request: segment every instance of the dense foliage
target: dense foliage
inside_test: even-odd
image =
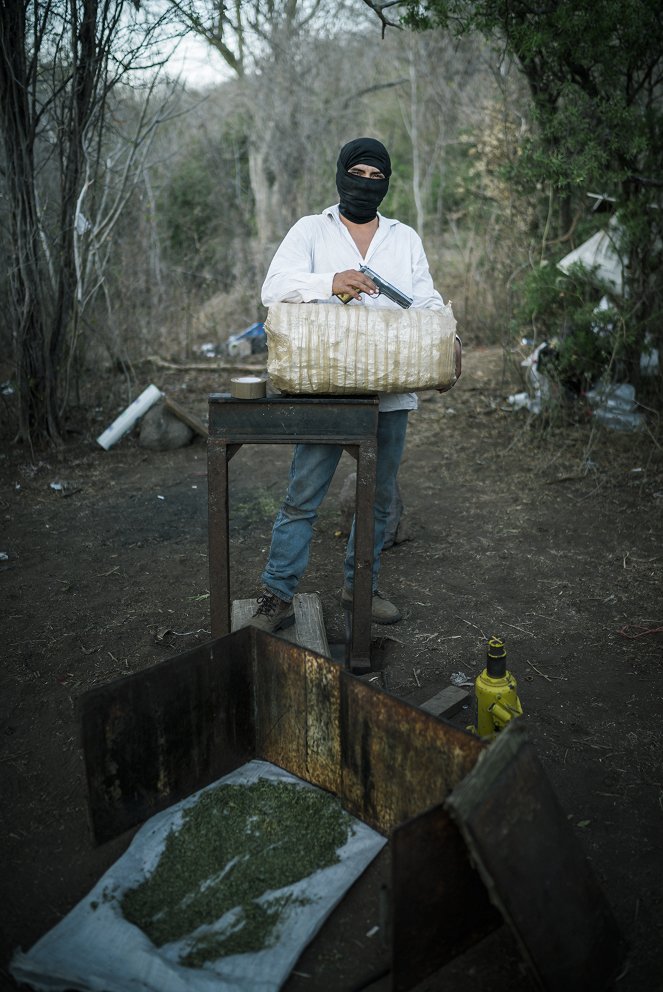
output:
[[[408,22],[421,29],[439,25],[458,35],[477,30],[504,43],[506,53],[516,61],[529,86],[534,108],[534,123],[511,170],[511,181],[538,186],[556,196],[560,207],[555,230],[548,230],[550,242],[565,237],[571,225],[574,198],[591,191],[611,195],[621,227],[621,250],[627,262],[625,297],[615,301],[621,312],[626,335],[627,374],[637,380],[640,353],[648,340],[663,344],[663,194],[660,164],[663,159],[663,22],[657,0],[597,0],[591,3],[574,0],[545,0],[534,7],[521,0],[428,0],[408,3]]]

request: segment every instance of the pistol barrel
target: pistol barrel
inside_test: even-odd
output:
[[[390,283],[383,279],[367,266],[360,266],[360,271],[368,276],[375,284],[381,294],[386,296],[398,305],[404,309],[409,308],[413,302],[412,298],[403,293]]]

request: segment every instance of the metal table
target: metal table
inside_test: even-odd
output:
[[[343,446],[357,461],[357,475],[355,521],[355,568],[350,653],[350,664],[356,671],[370,669],[370,647],[375,486],[377,446],[378,396],[342,397],[273,396],[257,399],[237,399],[225,393],[214,393],[209,396],[208,491],[211,633],[215,639],[230,632],[231,614],[230,583],[228,464],[243,444],[270,443],[329,443]]]

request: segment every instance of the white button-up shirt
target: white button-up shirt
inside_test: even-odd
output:
[[[321,214],[303,217],[292,227],[277,250],[269,268],[262,290],[262,301],[265,307],[277,302],[307,303],[320,302],[344,305],[332,293],[333,277],[338,272],[366,265],[387,281],[412,298],[414,307],[440,309],[444,306],[442,298],[434,287],[421,239],[413,229],[397,221],[378,214],[379,224],[364,258],[339,216],[338,205],[325,209]],[[380,394],[380,412],[417,408],[417,399],[414,393],[402,394]],[[361,302],[353,300],[346,305],[374,306],[399,309],[398,305],[383,295],[372,297],[362,294]]]

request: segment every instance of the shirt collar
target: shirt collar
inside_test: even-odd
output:
[[[323,215],[333,218],[337,223],[342,224],[340,217],[338,204],[335,204],[322,211]],[[400,223],[397,219],[387,218],[378,211],[379,226],[384,228],[398,225]]]

